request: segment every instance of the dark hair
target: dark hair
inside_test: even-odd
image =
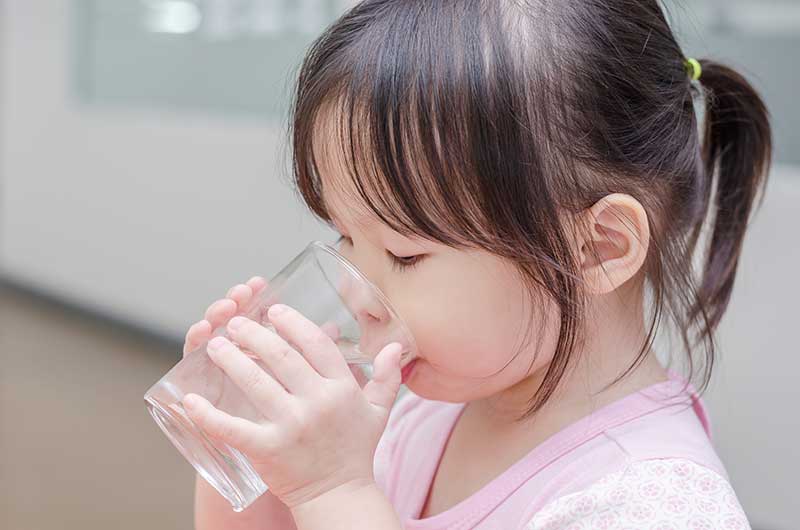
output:
[[[479,0],[440,0],[434,1],[366,0],[340,17],[311,45],[299,71],[290,112],[294,183],[311,211],[323,221],[332,222],[321,195],[323,184],[313,148],[314,132],[323,119],[336,121],[339,145],[358,199],[378,218],[401,234],[419,236],[454,247],[483,249],[516,265],[533,296],[547,296],[557,304],[560,331],[553,359],[523,418],[535,413],[553,393],[582,337],[586,302],[568,228],[558,219],[560,210],[581,211],[611,192],[627,193],[637,199],[647,211],[651,236],[644,272],[651,295],[651,317],[647,339],[633,364],[612,385],[636,367],[650,348],[663,316],[671,317],[693,369],[693,350],[702,345],[706,368],[700,394],[707,388],[715,355],[714,331],[730,299],[744,234],[755,199],[764,186],[771,161],[771,135],[768,112],[757,92],[737,71],[711,60],[701,58],[702,77],[694,84],[685,69],[683,53],[656,0],[602,0],[567,2]],[[692,263],[705,220],[712,226],[702,274],[697,278]],[[704,96],[705,121],[702,145],[694,104],[695,96]]]

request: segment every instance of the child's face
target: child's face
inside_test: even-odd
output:
[[[406,386],[415,393],[425,398],[453,402],[466,402],[494,395],[522,382],[549,362],[557,336],[552,325],[529,337],[530,342],[510,364],[511,358],[519,349],[528,325],[541,321],[542,307],[536,307],[537,314],[531,315],[532,305],[516,270],[499,258],[481,251],[459,250],[431,241],[409,239],[395,232],[375,217],[360,216],[348,207],[349,202],[339,197],[334,189],[325,190],[325,201],[340,233],[347,237],[339,246],[339,251],[368,277],[386,296],[410,329],[417,343],[419,359]],[[398,269],[389,253],[402,257],[426,255],[411,268]],[[533,362],[533,352],[538,350],[543,354]],[[521,392],[530,397],[531,391]]]

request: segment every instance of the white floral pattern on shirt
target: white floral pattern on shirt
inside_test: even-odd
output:
[[[555,499],[540,509],[525,526],[526,530],[750,530],[747,518],[729,482],[715,471],[684,458],[664,458],[631,462],[623,470],[607,475],[586,489]]]

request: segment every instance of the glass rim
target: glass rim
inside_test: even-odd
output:
[[[392,316],[399,324],[410,342],[411,352],[415,357],[418,356],[416,341],[405,322],[399,315],[383,292],[375,285],[356,267],[327,243],[318,240],[314,240],[309,244],[308,248],[314,247],[327,253],[339,261],[349,272],[368,285],[378,297]]]

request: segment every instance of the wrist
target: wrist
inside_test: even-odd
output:
[[[336,487],[310,500],[296,505],[291,511],[298,530],[402,530],[403,526],[392,505],[372,478],[360,480],[354,480]]]
[[[343,500],[361,496],[365,494],[369,494],[373,488],[377,491],[377,485],[372,478],[361,478],[347,481],[317,494],[310,495],[307,493],[294,497],[288,497],[282,502],[294,512],[308,511],[322,508]]]

